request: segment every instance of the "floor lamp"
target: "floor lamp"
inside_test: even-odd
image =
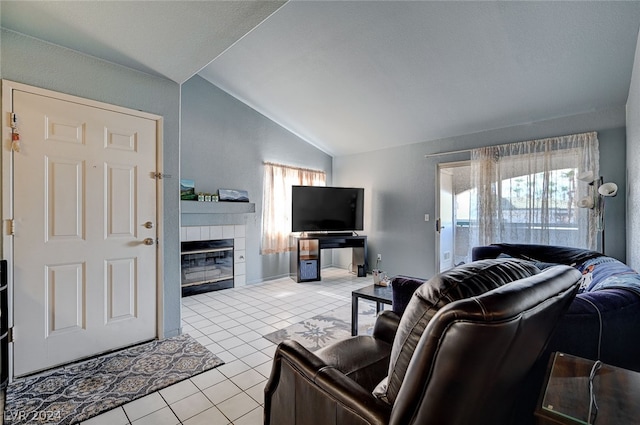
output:
[[[606,197],[614,197],[617,195],[618,187],[616,183],[611,182],[603,183],[603,176],[595,179],[592,171],[588,171],[578,175],[578,179],[588,183],[591,187],[590,194],[577,201],[577,206],[581,208],[587,208],[594,209],[597,219],[597,229],[601,235],[601,250],[604,255],[605,251],[605,201]]]

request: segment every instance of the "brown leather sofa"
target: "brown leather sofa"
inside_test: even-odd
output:
[[[294,341],[284,341],[276,350],[271,375],[265,388],[265,425],[424,424],[486,424],[497,425],[510,423],[513,406],[525,377],[547,343],[557,320],[575,296],[580,273],[570,266],[556,266],[541,272],[531,263],[510,259],[479,261],[455,268],[432,278],[415,292],[402,318],[391,311],[383,312],[377,319],[372,336],[356,336],[312,353]]]

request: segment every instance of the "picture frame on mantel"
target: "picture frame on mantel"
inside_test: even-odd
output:
[[[197,200],[197,195],[195,192],[195,181],[188,179],[180,179],[180,200]]]
[[[219,201],[224,202],[249,202],[248,192],[246,190],[224,189],[219,189],[218,192],[219,197]]]

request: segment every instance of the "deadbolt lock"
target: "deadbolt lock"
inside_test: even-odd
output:
[[[143,226],[148,229],[152,229],[153,227],[153,223],[150,221],[148,221],[144,223]]]

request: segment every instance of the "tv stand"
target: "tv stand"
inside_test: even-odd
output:
[[[304,236],[309,237],[315,238],[330,237],[339,237],[350,236],[354,236],[354,232],[319,232],[317,233],[309,233],[303,234]]]
[[[321,266],[321,249],[346,248],[352,248],[352,271],[357,272],[357,265],[364,265],[364,272],[367,273],[368,265],[367,236],[354,236],[352,232],[347,233],[313,233],[298,235],[291,235],[290,239],[293,249],[290,256],[290,277],[297,282],[316,281],[321,280],[320,270]]]

